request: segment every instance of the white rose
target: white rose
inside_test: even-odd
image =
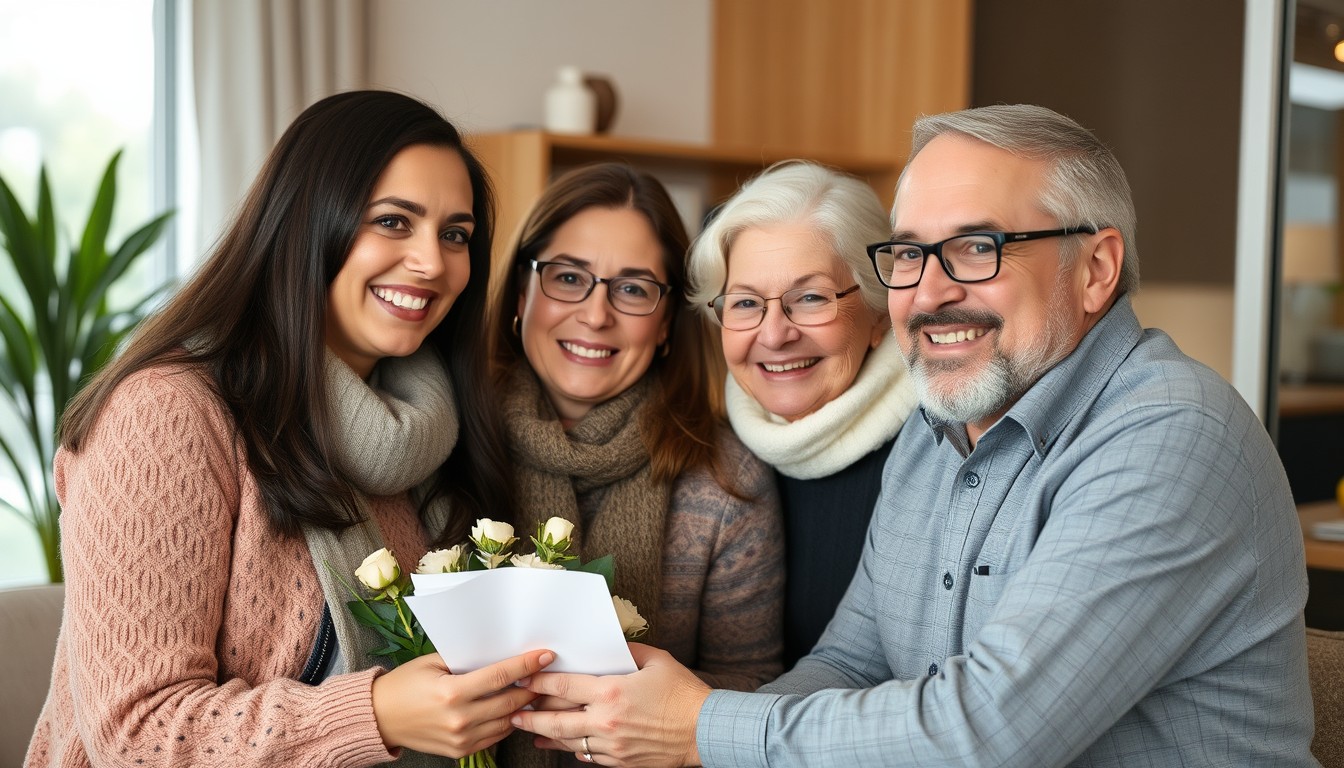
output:
[[[359,581],[372,590],[382,590],[396,582],[400,575],[400,567],[392,553],[386,548],[382,548],[366,557],[354,573]]]
[[[648,622],[640,615],[636,606],[628,600],[614,595],[612,600],[623,635],[628,639],[634,639],[648,632]]]
[[[544,526],[541,538],[542,543],[548,540],[554,544],[558,544],[569,539],[575,526],[573,523],[561,517],[553,516],[547,520]]]
[[[482,518],[477,520],[471,531],[471,538],[481,549],[488,549],[485,543],[489,541],[494,542],[501,546],[506,546],[515,540],[513,526],[503,522],[494,521],[487,518]]]
[[[419,562],[416,573],[421,574],[455,573],[463,570],[462,564],[464,545],[457,545],[450,548],[436,550],[426,553]]]
[[[564,570],[563,565],[548,563],[533,553],[523,555],[513,555],[510,561],[514,567],[543,569]]]

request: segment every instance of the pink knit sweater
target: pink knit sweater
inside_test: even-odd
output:
[[[50,691],[25,761],[28,766],[365,766],[393,759],[381,740],[373,715],[371,689],[376,669],[333,677],[314,687],[297,682],[316,635],[324,604],[312,559],[303,540],[278,537],[268,527],[262,502],[228,411],[191,369],[161,366],[133,375],[114,391],[80,453],[59,452],[56,461],[57,490],[62,502],[62,554],[67,582],[64,616]],[[425,535],[407,497],[372,498],[371,507],[387,544],[403,563],[415,563],[425,550]]]

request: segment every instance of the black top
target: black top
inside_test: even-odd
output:
[[[879,493],[883,467],[894,442],[894,438],[844,469],[827,477],[805,480],[794,479],[776,472],[783,512],[786,542],[786,590],[784,616],[784,669],[789,669],[812,649],[832,617],[851,580],[860,558],[871,516]]]

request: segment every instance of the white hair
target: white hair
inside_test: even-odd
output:
[[[725,202],[692,245],[688,262],[688,299],[703,312],[712,315],[707,303],[721,293],[726,283],[728,255],[736,238],[746,230],[794,222],[806,223],[830,247],[859,284],[865,304],[874,311],[886,315],[887,290],[878,280],[866,252],[866,244],[885,240],[891,235],[888,217],[872,188],[858,179],[809,161],[787,161],[773,165],[746,183],[732,198]]]

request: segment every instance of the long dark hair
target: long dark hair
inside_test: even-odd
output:
[[[460,437],[427,500],[447,494],[456,511],[443,540],[456,540],[476,516],[512,517],[513,497],[498,413],[488,393],[488,351],[479,329],[485,319],[494,209],[493,192],[478,159],[465,147],[457,130],[430,106],[407,96],[387,91],[353,91],[325,98],[310,106],[290,125],[271,152],[230,228],[189,282],[139,329],[125,351],[91,381],[65,412],[61,441],[66,450],[78,451],[111,391],[130,374],[161,361],[200,364],[234,417],[274,531],[295,536],[305,524],[338,530],[359,521],[354,491],[332,462],[333,431],[324,383],[324,324],[327,289],[346,260],[377,178],[397,153],[413,144],[449,147],[460,153],[470,177],[476,226],[468,246],[472,277],[442,323],[426,338],[445,362],[458,402]]]
[[[705,322],[685,303],[686,253],[690,242],[681,219],[665,188],[656,178],[622,163],[600,163],[576,168],[552,181],[528,215],[492,298],[495,309],[492,320],[493,352],[499,377],[525,358],[521,339],[511,331],[522,283],[529,273],[528,262],[548,247],[558,229],[579,213],[591,208],[631,209],[646,217],[662,249],[664,266],[672,289],[666,299],[670,319],[666,355],[655,355],[647,374],[657,381],[654,397],[660,400],[647,410],[641,429],[655,481],[670,482],[688,468],[707,466],[722,486],[733,493],[734,485],[718,467],[717,433],[721,426],[710,406],[708,373],[703,352],[709,336]]]

